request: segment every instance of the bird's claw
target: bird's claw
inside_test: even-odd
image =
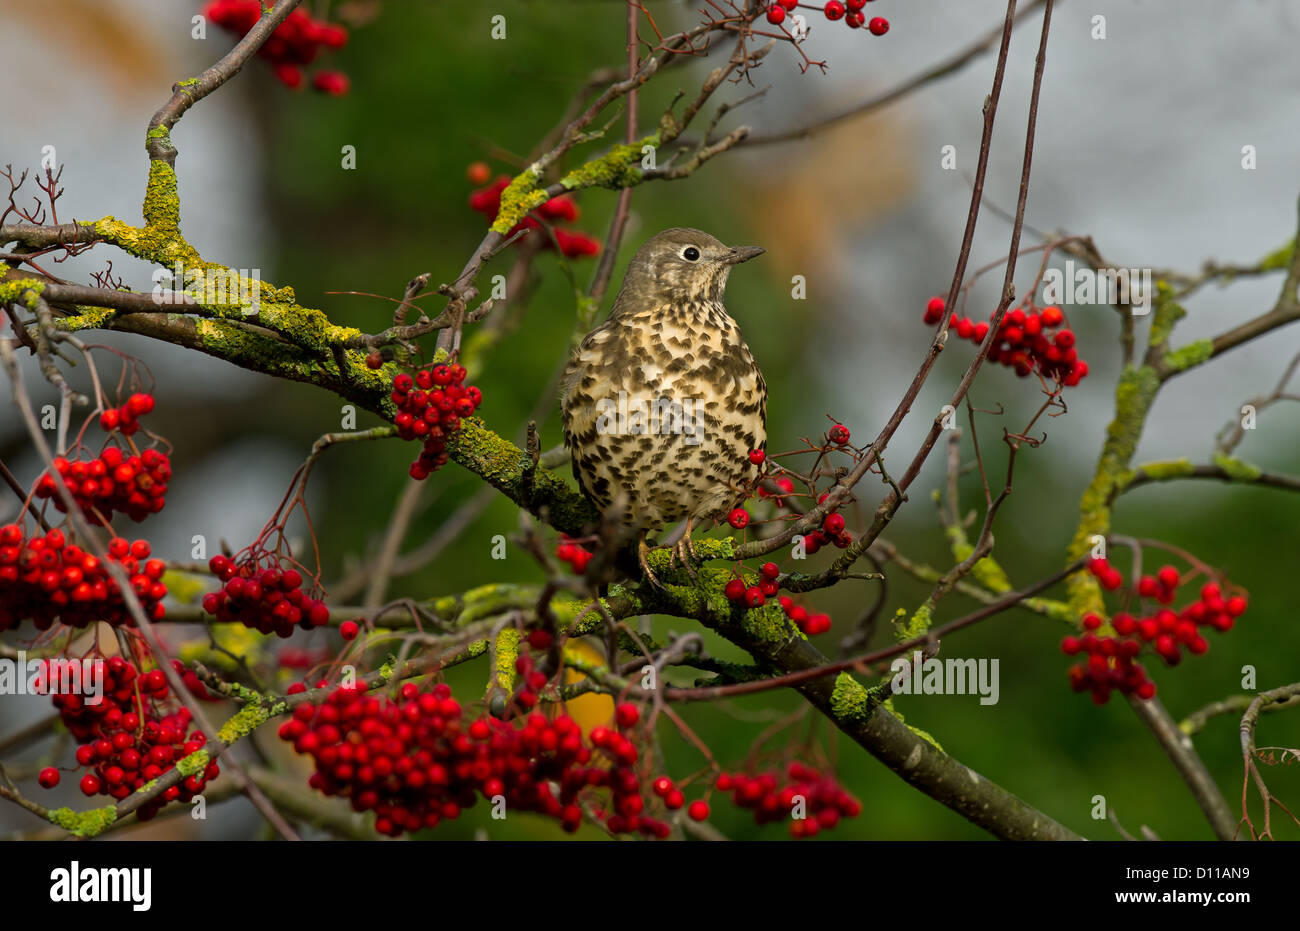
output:
[[[672,551],[674,558],[694,581],[698,581],[698,574],[693,563],[699,560],[694,550],[689,530],[674,545]]]
[[[652,587],[661,591],[666,591],[665,587],[659,580],[649,565],[648,556],[651,549],[647,544],[643,536],[638,543],[638,563],[646,580]]]
[[[670,556],[669,570],[679,567],[683,569],[694,582],[698,582],[698,574],[693,563],[698,559],[688,532],[674,544],[649,547],[643,537],[638,546],[638,562],[645,578],[652,586],[662,591],[666,588],[649,566],[648,556],[651,550],[668,549]]]

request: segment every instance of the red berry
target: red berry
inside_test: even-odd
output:
[[[769,23],[776,25],[782,24],[786,17],[786,10],[781,6],[774,4],[767,9],[766,14],[766,18]]]
[[[145,415],[149,413],[154,409],[155,401],[152,395],[137,393],[130,396],[126,405],[126,409],[133,417],[137,418]]]
[[[733,601],[738,600],[744,596],[746,587],[744,581],[737,578],[733,578],[727,582],[724,588],[724,596]]]
[[[767,562],[762,566],[760,571],[762,576],[769,580],[774,580],[780,576],[780,568],[775,562]]]
[[[60,775],[59,770],[53,767],[48,767],[40,771],[38,778],[38,782],[40,786],[47,789],[52,788],[58,785],[60,781]]]
[[[640,713],[639,709],[635,704],[629,703],[622,703],[617,706],[615,713],[616,721],[619,727],[626,729],[635,726],[640,719]]]
[[[1043,326],[1053,328],[1060,325],[1064,320],[1063,314],[1059,307],[1055,306],[1044,307],[1041,313],[1041,318]]]
[[[744,529],[750,521],[750,516],[744,508],[740,507],[736,507],[730,513],[728,517],[728,521],[731,526],[736,529]]]
[[[709,805],[704,800],[697,800],[690,803],[687,809],[688,816],[693,820],[699,822],[705,821],[709,817],[710,811]]]
[[[828,0],[824,8],[824,13],[828,20],[835,21],[844,17],[846,11],[844,3],[839,0]],[[707,806],[705,806],[706,811],[707,813]]]
[[[944,299],[936,296],[930,299],[926,307],[923,319],[926,324],[933,324],[939,322],[944,313],[946,305]]]
[[[850,431],[841,424],[836,424],[829,429],[828,436],[830,441],[840,446],[846,445],[850,439]]]
[[[764,450],[759,449],[749,451],[748,456],[749,462],[755,465],[760,465],[764,462],[766,457]]]
[[[340,636],[345,640],[350,641],[354,639],[358,636],[360,629],[358,624],[354,621],[349,620],[341,623],[339,628]]]
[[[890,27],[888,21],[881,17],[874,17],[868,24],[868,29],[874,36],[883,36],[888,32]]]

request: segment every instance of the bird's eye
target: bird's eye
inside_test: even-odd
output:
[[[699,249],[693,246],[687,246],[682,253],[683,258],[692,262],[697,261],[700,257],[700,253]]]

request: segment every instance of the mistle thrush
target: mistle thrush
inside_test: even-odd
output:
[[[623,526],[639,535],[639,561],[649,580],[656,581],[646,562],[646,535],[684,519],[688,523],[676,554],[684,563],[691,552],[690,533],[695,522],[719,518],[743,500],[759,469],[747,454],[766,445],[766,380],[722,301],[731,268],[766,251],[755,247],[730,247],[698,229],[673,228],[652,237],[634,255],[608,320],[587,335],[573,354],[564,374],[562,408],[565,443],[571,451],[573,471],[585,495],[607,514],[617,507]]]

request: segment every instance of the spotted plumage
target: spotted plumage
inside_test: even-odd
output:
[[[721,517],[742,500],[758,471],[747,453],[765,446],[766,385],[762,374],[722,300],[731,267],[764,252],[758,248],[731,248],[701,230],[669,229],[647,241],[633,258],[608,320],[585,337],[572,356],[564,375],[562,409],[565,441],[571,452],[574,474],[585,494],[604,512],[618,506],[624,525],[644,535],[685,519],[691,523]]]

